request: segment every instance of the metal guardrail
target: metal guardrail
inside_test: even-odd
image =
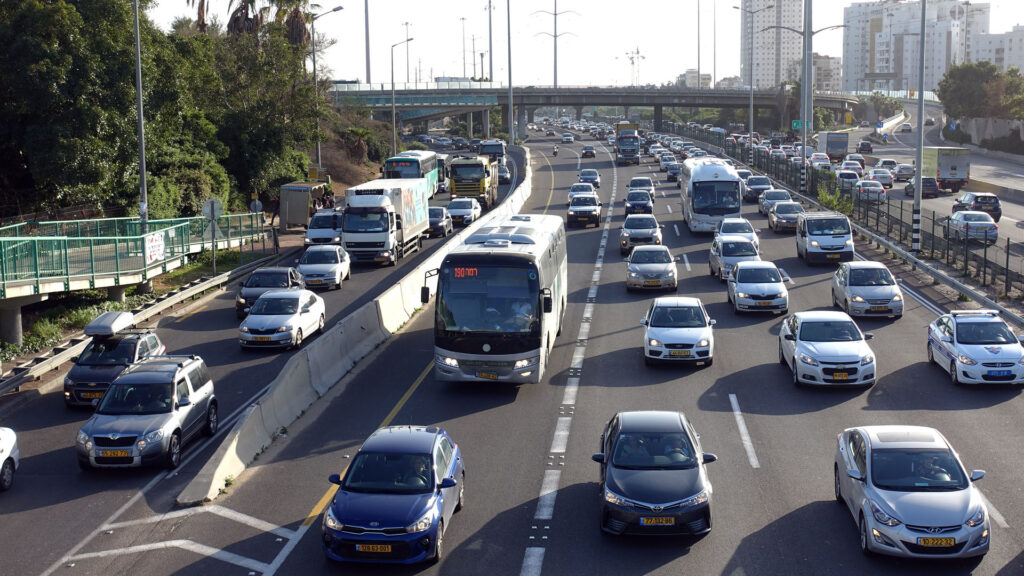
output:
[[[54,369],[82,352],[92,338],[78,333],[65,342],[43,354],[16,366],[0,381],[0,395],[5,394],[39,378],[41,374]],[[133,311],[136,323],[143,322],[174,306],[212,289],[225,285],[278,257],[275,253],[211,278],[198,279],[181,288],[177,291],[162,295],[144,307]]]

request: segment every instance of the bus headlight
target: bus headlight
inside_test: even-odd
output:
[[[535,364],[539,361],[539,356],[529,358],[517,360],[514,364],[514,369],[521,369],[526,368]]]
[[[442,356],[438,355],[437,358],[437,362],[446,366],[455,368],[459,368],[459,363],[457,359],[449,357]]]

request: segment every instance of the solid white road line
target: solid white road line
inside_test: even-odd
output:
[[[554,508],[561,472],[560,470],[546,470],[539,495],[538,502],[534,518],[538,520],[552,520]]]
[[[741,411],[735,394],[729,394],[730,403],[736,420],[741,439],[748,456],[748,459],[752,468],[760,468],[759,463]]]
[[[988,509],[989,513],[991,517],[1000,527],[1005,529],[1010,527],[1009,526],[1004,517],[1000,514],[986,497],[979,490],[979,494],[980,494]]]
[[[669,213],[672,213],[672,210],[671,205],[666,205],[666,208]]]
[[[682,256],[686,270],[689,272],[692,271],[690,263],[686,254],[683,254]]]
[[[541,547],[528,547],[525,552],[522,566],[520,576],[540,576],[542,567],[543,559],[545,552],[545,548]]]
[[[82,560],[96,558],[100,558],[175,548],[183,549],[200,555],[209,557],[247,569],[261,573],[267,573],[270,568],[268,564],[230,552],[188,540],[182,539],[154,543],[81,554],[74,557],[74,560]]]
[[[564,454],[566,449],[572,420],[572,417],[559,417],[557,421],[555,430],[550,450],[550,453],[557,453]]]
[[[680,236],[680,232],[678,227],[677,224],[673,224],[673,228],[677,236]]]

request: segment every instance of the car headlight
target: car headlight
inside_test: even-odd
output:
[[[736,292],[735,297],[741,299],[745,299],[749,298],[749,294],[748,293],[740,292]]]
[[[884,525],[892,527],[902,524],[899,520],[885,512],[873,501],[869,500],[869,504],[871,509],[872,515],[874,516],[875,520]]]
[[[660,347],[661,345],[660,341],[656,339],[651,338],[650,340],[649,338],[648,345],[651,347]]]
[[[243,325],[243,326],[240,327],[240,332],[245,333],[249,333],[249,331],[250,331],[248,327]]]
[[[426,513],[415,522],[405,528],[407,533],[414,533],[426,531],[431,527],[434,517],[434,510],[432,509]]]
[[[629,278],[637,278],[639,277],[639,273],[634,271],[629,271],[628,274]]]
[[[698,347],[708,347],[710,342],[708,338],[704,338],[700,340],[699,340],[696,345]]]
[[[819,241],[813,240],[809,244],[813,247],[819,247],[820,245]]]
[[[285,325],[278,328],[277,331],[279,333],[289,332],[291,330],[291,326]]]
[[[903,298],[901,294],[898,294],[894,296],[892,300],[894,302],[902,302],[903,300]]]
[[[632,501],[617,494],[605,488],[604,493],[604,498],[606,502],[619,506],[627,507],[633,505]]]
[[[142,439],[137,442],[137,449],[140,451],[144,450],[149,444],[154,443],[161,439],[164,434],[162,429],[158,429],[151,432],[145,435]]]
[[[799,358],[802,363],[812,366],[818,366],[816,359],[806,354],[799,354]]]
[[[84,431],[80,430],[76,437],[76,443],[81,444],[86,444],[89,440],[89,436]]]
[[[845,243],[846,246],[850,247],[854,246],[854,243],[852,239],[848,240]]]
[[[866,354],[861,360],[861,366],[867,365],[872,363],[874,359],[872,354]]]
[[[676,275],[676,271],[672,270],[670,270],[666,272],[665,275],[667,278],[674,278]]]
[[[979,508],[977,512],[968,519],[965,523],[968,527],[975,527],[981,524],[985,521],[985,513],[983,508]]]
[[[236,296],[236,302],[239,304],[245,304],[246,302],[245,298],[240,295],[242,294],[240,294]]]
[[[439,363],[443,364],[446,366],[457,368],[459,367],[459,363],[457,359],[449,357],[443,356],[438,356],[437,358]]]
[[[341,237],[339,236],[337,236],[332,239],[333,242],[339,242],[341,241]]]
[[[702,505],[708,502],[709,496],[707,490],[704,490],[699,493],[691,497],[684,500],[679,504],[681,509],[691,508]]]
[[[851,301],[861,303],[865,302],[864,298],[858,295],[855,295],[851,297]]]
[[[976,365],[977,363],[975,360],[964,354],[959,354],[956,359],[962,364],[970,366],[971,365]]]
[[[305,237],[304,239],[304,243],[308,244],[311,243],[311,239],[309,237]]]
[[[324,518],[324,525],[331,530],[340,531],[343,529],[343,524],[337,520],[333,513],[333,509],[329,506],[326,511]]]
[[[1018,364],[1020,366],[1024,366],[1024,356],[1022,356],[1018,361],[1017,365]]]

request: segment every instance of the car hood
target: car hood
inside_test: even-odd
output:
[[[962,352],[978,362],[1003,361],[1018,361],[1024,353],[1024,348],[1020,344],[1013,343],[1009,344],[999,344],[971,345],[959,344],[958,347]]]
[[[643,274],[665,274],[676,269],[673,263],[646,263],[644,264],[630,264],[628,268],[631,272],[635,272]]]
[[[455,216],[468,216],[473,214],[474,210],[470,208],[468,209],[449,209],[449,214],[454,217]]]
[[[440,225],[445,219],[446,218],[430,218],[429,220],[429,224],[431,227]]]
[[[766,190],[770,189],[771,187],[770,185],[758,184],[752,185],[746,185],[748,190],[760,192]]]
[[[254,329],[262,330],[275,329],[285,325],[291,325],[297,320],[297,315],[257,315],[249,314],[239,327],[245,327],[251,330]]]
[[[736,283],[736,292],[741,292],[745,293],[762,295],[765,294],[786,294],[787,291],[783,283]]]
[[[777,220],[789,222],[792,221],[796,221],[798,217],[798,213],[774,213]]]
[[[630,201],[628,200],[624,202],[628,206],[650,206],[654,204],[648,199],[646,200],[635,200]]]
[[[100,414],[96,413],[83,425],[82,429],[88,436],[104,436],[110,434],[117,434],[121,436],[137,435],[141,437],[150,432],[161,428],[175,415],[171,413],[128,415],[124,414],[114,415]]]
[[[721,259],[724,265],[731,266],[735,266],[738,262],[749,261],[760,261],[760,257],[757,255],[751,255],[749,256],[723,256]]]
[[[109,384],[128,367],[125,365],[109,365],[95,366],[75,364],[66,376],[76,383],[98,383]]]
[[[892,513],[905,524],[920,526],[958,526],[968,519],[972,512],[982,505],[980,498],[973,486],[967,489],[954,491],[922,492],[913,492],[891,491],[876,489],[877,496]]]
[[[704,490],[706,486],[699,467],[675,470],[635,470],[620,468],[608,465],[605,480],[607,488],[621,496],[647,504],[665,504],[678,501],[692,496]]]
[[[334,263],[332,264],[329,263],[325,264],[305,264],[299,265],[297,269],[303,276],[316,275],[328,275],[335,274],[340,265],[339,263]]]
[[[413,494],[388,494],[353,492],[339,489],[331,505],[332,511],[340,523],[366,527],[370,527],[371,522],[376,522],[380,528],[393,528],[409,526],[421,517],[434,504],[435,492]]]
[[[857,295],[867,300],[884,299],[891,299],[901,292],[895,284],[890,286],[850,286],[849,290],[851,294]]]
[[[568,209],[569,212],[597,212],[600,207],[596,206],[570,206]]]
[[[804,352],[818,360],[841,362],[859,362],[860,358],[871,353],[870,349],[862,339],[861,341],[843,342],[802,342],[799,347],[798,353]]]
[[[670,327],[648,327],[646,333],[647,338],[652,338],[663,342],[674,343],[688,343],[695,344],[703,338],[711,339],[712,331],[711,327],[705,326],[703,327],[684,328]]]
[[[660,232],[660,228],[631,228],[627,229],[622,229],[619,236],[657,236]]]
[[[249,301],[254,301],[263,294],[271,290],[283,290],[288,288],[282,287],[241,287],[239,295]]]

